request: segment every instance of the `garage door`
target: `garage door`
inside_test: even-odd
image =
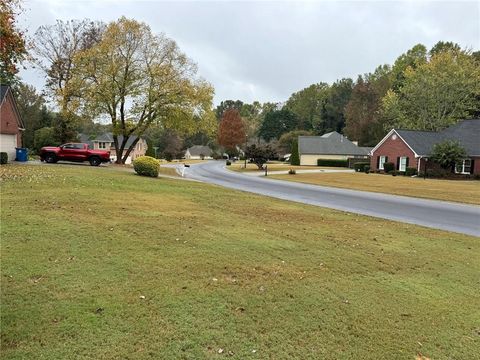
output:
[[[4,134],[0,134],[0,152],[6,152],[8,155],[8,160],[11,161],[15,160],[16,156],[16,152],[15,148],[17,145],[17,137],[16,135]]]

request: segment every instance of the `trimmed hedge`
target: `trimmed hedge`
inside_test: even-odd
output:
[[[7,164],[8,160],[8,154],[5,152],[0,152],[0,164]]]
[[[384,169],[385,173],[390,173],[394,171],[395,169],[395,164],[391,162],[387,162],[385,163],[384,164]]]
[[[370,168],[370,163],[368,162],[359,162],[354,164],[354,170],[357,172],[364,172],[366,167]]]
[[[364,172],[367,174],[371,173],[370,172],[370,165],[366,165],[365,167],[364,165]]]
[[[338,167],[348,167],[348,160],[343,160],[325,159],[318,159],[317,162],[317,166],[321,166]]]
[[[152,177],[158,177],[160,164],[159,161],[149,156],[140,156],[133,161],[134,170],[138,175]]]
[[[405,176],[412,176],[417,175],[417,169],[412,167],[407,167],[405,172]]]

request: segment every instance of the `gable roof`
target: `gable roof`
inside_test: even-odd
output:
[[[84,143],[86,143],[93,146],[94,141],[95,142],[108,142],[112,143],[112,147],[114,142],[113,138],[113,134],[111,132],[107,132],[94,137],[89,136],[85,134],[79,134],[80,141]],[[130,135],[125,146],[125,148],[127,148],[137,139],[137,135]],[[123,135],[119,135],[118,138],[120,144],[123,140]]]
[[[395,130],[398,134],[417,155],[424,156],[431,154],[432,151],[435,144],[448,140],[458,141],[460,144],[466,151],[468,155],[480,155],[480,119],[472,119],[470,120],[463,120],[453,125],[438,132],[407,130]]]
[[[407,144],[417,155],[426,155],[430,153],[433,146],[437,143],[442,141],[441,135],[437,132],[426,131],[404,130],[394,130]]]
[[[1,84],[0,87],[0,106],[3,105],[3,104],[7,97],[7,94],[10,93],[12,99],[14,111],[16,115],[18,126],[20,130],[24,130],[25,126],[18,110],[17,104],[14,96],[13,95],[12,91],[10,86]]]
[[[298,141],[300,154],[314,154],[337,155],[358,155],[363,156],[368,155],[368,151],[364,148],[359,147],[353,143],[344,136],[336,132],[332,132],[319,136],[299,136]]]
[[[201,145],[195,145],[187,149],[191,156],[198,156],[202,155],[209,156],[212,154],[212,150],[207,146]]]

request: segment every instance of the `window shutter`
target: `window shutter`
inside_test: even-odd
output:
[[[380,161],[380,156],[377,156],[377,166],[376,164],[377,171],[379,169]]]
[[[470,174],[474,174],[474,159],[471,159],[471,163]]]
[[[397,157],[397,167],[396,165],[398,171],[400,168],[400,157]]]
[[[406,168],[408,168],[409,164],[409,157],[406,157]]]
[[[388,162],[388,156],[385,156],[385,163]]]

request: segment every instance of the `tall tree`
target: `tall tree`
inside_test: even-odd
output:
[[[291,95],[287,101],[285,107],[287,109],[294,113],[298,122],[296,128],[309,131],[311,130],[324,128],[321,116],[321,111],[324,105],[328,95],[329,86],[325,83],[319,83],[317,84],[313,84]]]
[[[269,141],[273,139],[279,139],[281,135],[290,131],[297,129],[298,123],[297,116],[291,111],[287,109],[280,110],[276,110],[268,112],[265,116],[259,130],[259,136],[263,138],[264,140]]]
[[[224,100],[216,107],[215,111],[216,117],[218,121],[221,121],[223,117],[225,111],[232,109],[237,109],[240,113],[244,104],[241,100]]]
[[[377,68],[374,73],[368,74],[363,78],[360,75],[352,91],[351,98],[345,109],[346,125],[344,132],[351,140],[357,140],[361,146],[373,146],[384,136],[383,119],[381,109],[382,99],[390,88],[391,80],[390,74],[388,66],[384,65]]]
[[[231,151],[236,149],[236,146],[245,143],[246,139],[245,126],[244,122],[242,119],[238,110],[234,108],[224,111],[222,119],[219,125],[218,136],[218,143],[222,146]]]
[[[79,53],[75,58],[75,89],[83,94],[85,107],[93,114],[108,117],[112,124],[117,163],[124,163],[140,137],[152,124],[161,123],[167,128],[178,129],[183,132],[194,132],[204,127],[204,119],[210,125],[214,116],[211,110],[213,93],[213,87],[203,80],[196,77],[196,65],[182,53],[175,42],[163,34],[157,35],[152,33],[149,25],[122,17],[117,21],[108,24],[101,40],[90,48]],[[137,136],[127,149],[127,142],[132,135]]]
[[[313,135],[312,133],[304,130],[295,130],[282,134],[278,142],[278,151],[283,154],[287,154],[287,153],[291,152],[292,146],[296,141],[298,146],[298,137],[301,136],[306,136]]]
[[[21,10],[20,4],[20,0],[1,0],[0,3],[0,83],[3,84],[11,85],[15,83],[15,77],[19,70],[18,65],[26,58],[27,52],[24,33],[19,29],[16,23],[16,19]]]
[[[17,107],[25,126],[25,130],[22,134],[23,140],[23,146],[29,148],[33,148],[34,144],[34,132],[43,127],[47,127],[51,126],[53,117],[46,107],[45,100],[41,95],[37,93],[35,87],[22,83],[20,83],[14,87]]]
[[[83,96],[72,82],[75,68],[74,58],[80,51],[84,51],[100,41],[104,28],[104,24],[86,19],[84,20],[74,20],[66,21],[58,20],[54,25],[42,26],[36,31],[33,51],[35,55],[34,61],[45,74],[47,79],[46,84],[50,95],[56,101],[60,111],[60,115],[56,124],[56,132],[63,143],[76,138],[76,127],[78,118],[75,114],[79,105],[79,99]]]
[[[457,53],[457,52],[461,52],[462,50],[459,44],[451,42],[438,41],[430,50],[428,55],[433,56],[443,52],[450,51]]]
[[[426,47],[422,44],[417,44],[410,49],[405,53],[399,56],[392,67],[391,73],[392,85],[392,89],[396,91],[402,87],[405,80],[405,72],[408,67],[414,69],[423,64],[427,62],[427,51]]]
[[[336,131],[341,133],[345,125],[345,108],[349,101],[353,90],[353,80],[349,78],[339,80],[332,84],[329,90],[320,114],[322,120],[315,131],[319,134],[323,134],[327,132]]]
[[[480,109],[480,68],[472,56],[463,52],[444,51],[438,53],[431,57],[430,61],[415,68],[406,68],[404,85],[396,92],[390,90],[383,100],[383,112],[386,120],[384,129],[388,130],[393,127],[399,127],[409,129],[437,131],[451,125],[460,119],[473,117]]]

